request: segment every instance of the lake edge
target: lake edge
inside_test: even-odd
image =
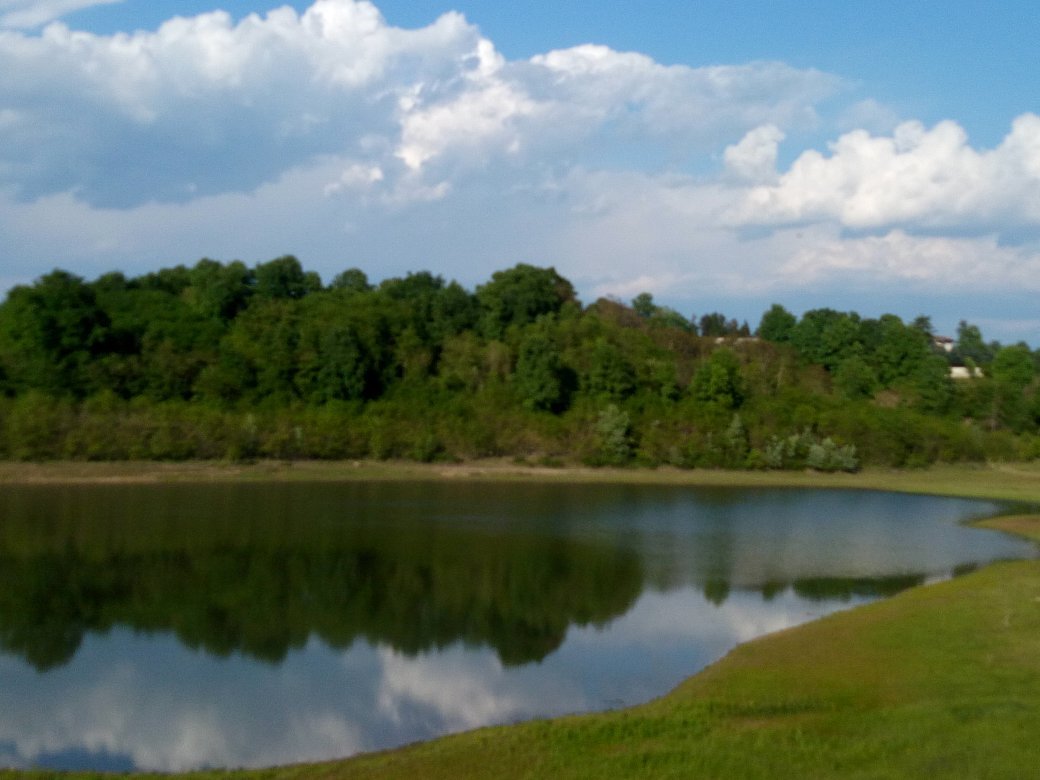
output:
[[[598,468],[576,465],[553,467],[518,464],[508,459],[490,459],[453,463],[419,463],[408,461],[260,461],[245,464],[209,461],[164,462],[140,461],[54,462],[26,462],[0,461],[0,484],[141,484],[172,482],[339,481],[409,481],[418,480],[644,484],[649,485],[818,488],[877,490],[968,498],[980,498],[1040,504],[1040,462],[936,465],[925,469],[892,469],[868,468],[856,473],[828,473],[809,471],[684,470],[673,468]]]

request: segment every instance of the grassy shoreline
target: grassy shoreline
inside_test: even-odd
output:
[[[871,468],[855,473],[826,473],[810,471],[736,471],[701,469],[689,470],[670,468],[597,468],[575,465],[552,467],[519,463],[504,458],[454,463],[421,463],[406,461],[260,461],[248,464],[219,461],[158,462],[146,461],[96,462],[22,462],[0,461],[0,484],[100,484],[219,481],[473,480],[534,481],[752,487],[811,487],[880,490],[1040,503],[1040,463],[953,464],[910,470]]]
[[[1030,777],[1040,756],[1035,734],[1040,733],[1040,560],[997,564],[958,579],[921,588],[743,644],[660,699],[625,710],[480,729],[394,750],[333,762],[250,771],[192,773],[196,778],[471,777],[917,777]],[[1040,465],[941,466],[921,471],[868,470],[857,474],[548,468],[490,461],[464,464],[330,463],[315,462],[238,464],[71,463],[35,464],[0,463],[0,485],[220,480],[457,479],[623,482],[658,484],[852,488],[938,494],[1040,504]],[[985,519],[978,524],[1040,540],[1040,514],[1027,513]],[[0,778],[51,774],[0,771]]]

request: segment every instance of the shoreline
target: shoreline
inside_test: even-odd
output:
[[[830,488],[878,490],[989,499],[1040,504],[1040,463],[945,464],[923,469],[868,468],[858,472],[770,471],[657,468],[613,468],[568,464],[555,467],[498,458],[454,463],[423,463],[408,461],[281,461],[269,460],[244,463],[217,461],[156,462],[152,461],[70,461],[26,462],[0,461],[0,485],[155,484],[176,482],[341,481],[501,481],[638,484],[701,487],[727,487]]]

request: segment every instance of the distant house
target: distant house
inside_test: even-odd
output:
[[[947,336],[933,336],[933,346],[938,349],[948,353],[952,352],[954,347],[954,339]]]
[[[977,367],[972,368],[965,366],[952,366],[950,369],[950,378],[956,380],[964,380],[982,377],[983,373],[981,369]]]
[[[739,336],[735,337],[731,336],[719,336],[715,338],[715,344],[720,345],[730,343],[737,344],[754,343],[760,340],[758,336]]]

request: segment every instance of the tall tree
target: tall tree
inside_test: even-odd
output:
[[[313,272],[305,272],[297,258],[290,254],[267,262],[258,264],[254,271],[257,297],[271,299],[294,299],[301,298],[310,293],[320,291],[321,287],[320,278]]]
[[[91,357],[104,351],[110,320],[97,303],[95,291],[79,277],[62,270],[56,270],[38,279],[32,286],[20,286],[11,290],[3,307],[0,327],[0,352],[5,353],[10,382],[18,389],[35,389],[54,395],[85,396],[94,390],[87,371]]]
[[[759,337],[767,341],[782,343],[790,341],[793,329],[797,323],[797,318],[780,304],[774,303],[768,311],[764,313],[756,332]]]
[[[543,322],[526,330],[520,343],[516,367],[513,380],[523,405],[531,410],[560,412],[567,406],[568,390],[567,374],[558,345]]]
[[[739,408],[745,400],[745,384],[737,355],[731,349],[723,348],[715,350],[694,376],[692,387],[695,396],[699,401],[713,405],[722,409],[731,410]]]
[[[577,300],[572,285],[552,268],[540,268],[525,264],[519,264],[510,269],[494,273],[489,282],[477,288],[476,295],[480,307],[481,329],[485,338],[501,340],[510,326],[521,327],[534,321],[542,315],[556,313],[568,302]]]
[[[993,349],[983,341],[980,329],[976,326],[965,321],[961,320],[958,326],[954,349],[954,356],[965,364],[971,364],[980,367],[988,366],[993,358]]]
[[[237,261],[224,265],[216,261],[204,258],[197,263],[190,271],[190,285],[183,291],[182,296],[193,309],[201,314],[227,323],[244,309],[253,293],[254,275],[242,262]]]

